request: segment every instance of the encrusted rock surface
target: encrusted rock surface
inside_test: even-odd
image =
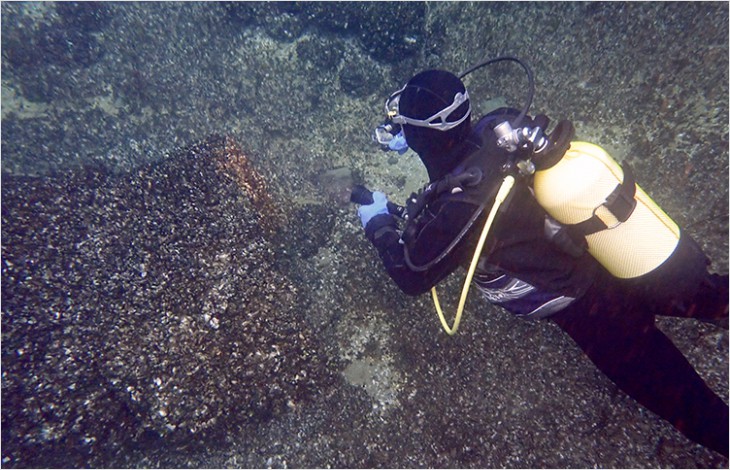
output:
[[[392,285],[364,236],[357,215],[321,184],[330,170],[347,167],[355,179],[400,201],[425,182],[425,171],[411,152],[399,157],[382,153],[371,142],[370,131],[382,118],[382,101],[418,70],[434,67],[460,72],[483,58],[512,54],[527,60],[535,72],[537,90],[532,112],[574,120],[578,137],[605,146],[617,160],[630,162],[642,187],[705,248],[718,272],[728,270],[728,5],[724,3],[512,3],[478,2],[298,3],[102,3],[2,3],[2,466],[265,467],[726,467],[729,461],[695,444],[617,390],[554,324],[522,322],[472,295],[458,336],[449,339],[440,328],[428,296],[407,298]],[[660,327],[670,335],[713,389],[728,399],[728,331],[688,320],[658,319]],[[466,78],[476,115],[498,102],[521,107],[528,87],[519,67],[505,63]],[[453,275],[441,288],[447,305],[456,304],[461,278]],[[181,149],[214,133],[233,136]]]
[[[257,203],[222,169],[241,162],[241,155],[229,139],[212,138],[160,163],[146,165],[128,174],[112,175],[96,169],[45,178],[5,177],[2,189],[2,277],[3,455],[6,464],[22,467],[105,465],[139,447],[192,448],[224,442],[248,424],[266,421],[304,402],[315,390],[328,385],[330,375],[311,329],[297,314],[297,287],[276,268],[271,244],[262,235]]]

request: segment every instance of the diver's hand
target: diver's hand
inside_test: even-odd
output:
[[[392,140],[388,143],[388,147],[390,150],[397,151],[401,155],[405,153],[409,148],[402,130],[398,134],[394,136]]]
[[[389,214],[387,206],[388,202],[387,198],[383,192],[376,191],[372,193],[373,202],[370,204],[360,206],[358,210],[358,215],[360,216],[363,228],[367,226],[367,224],[374,216],[382,214]]]

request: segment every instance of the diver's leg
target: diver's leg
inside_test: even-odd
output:
[[[694,318],[702,320],[722,320],[722,326],[727,329],[728,319],[728,301],[729,297],[728,284],[728,275],[711,274],[706,273],[695,295],[688,299],[680,301],[670,301],[668,305],[657,302],[651,307],[655,314],[660,315]]]
[[[709,274],[708,269],[710,261],[696,241],[684,231],[673,254],[660,266],[650,273],[635,279],[621,280],[643,305],[642,309],[658,315],[694,318],[727,326],[728,312],[728,275]]]
[[[728,406],[705,383],[682,354],[664,334],[655,327],[653,315],[640,311],[629,296],[625,296],[612,281],[601,282],[600,292],[592,288],[583,298],[551,318],[566,332],[570,335],[600,370],[610,378],[616,385],[642,405],[669,422],[691,439],[726,456],[728,455]]]

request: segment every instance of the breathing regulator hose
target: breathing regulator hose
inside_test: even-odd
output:
[[[493,222],[502,204],[507,198],[515,183],[515,178],[508,174],[504,179],[495,198],[495,201],[485,223],[480,236],[469,268],[465,279],[453,325],[449,327],[441,308],[435,286],[431,288],[432,297],[441,325],[448,335],[453,336],[458,329],[469,290],[482,251]]]
[[[495,201],[488,216],[481,233],[465,280],[453,325],[449,327],[441,308],[435,286],[431,289],[432,297],[441,325],[448,335],[453,336],[458,329],[470,286],[484,246],[494,220],[499,210],[511,191],[515,183],[515,178],[510,175],[506,175],[495,197]],[[362,204],[372,204],[373,200],[371,192],[363,186],[359,185],[353,189],[351,196],[351,202]],[[403,218],[405,213],[405,207],[389,202],[387,206],[389,213]]]

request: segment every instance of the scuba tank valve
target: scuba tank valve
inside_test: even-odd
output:
[[[498,138],[497,143],[498,146],[505,149],[510,152],[514,152],[519,148],[526,150],[536,154],[544,150],[548,146],[548,141],[540,127],[531,128],[525,127],[514,129],[507,120],[495,126],[494,131]]]

